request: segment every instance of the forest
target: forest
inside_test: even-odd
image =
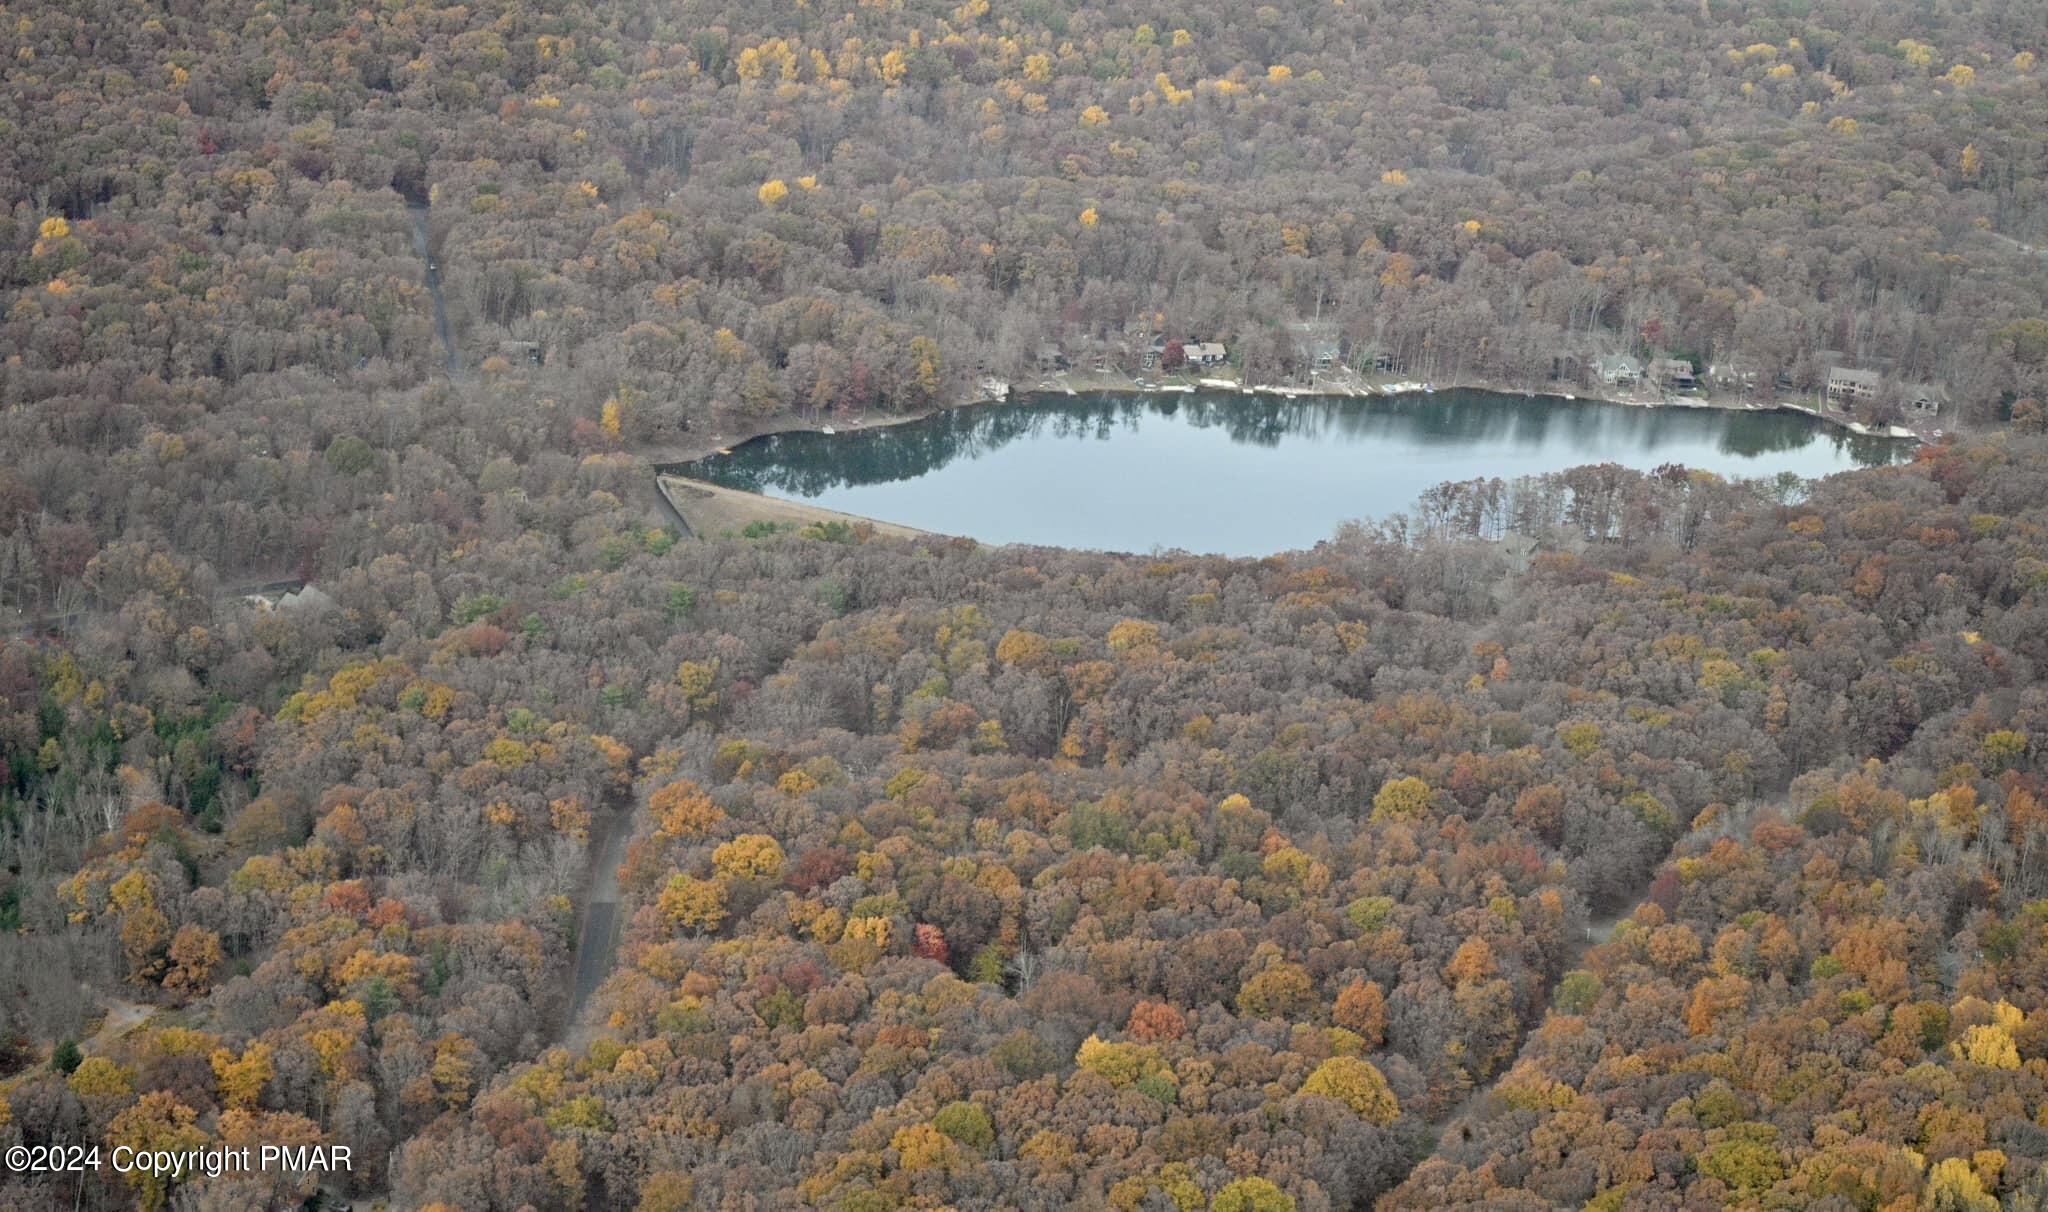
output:
[[[463,406],[503,419],[493,447],[584,451],[679,442],[785,414],[921,408],[971,392],[980,372],[1019,374],[1040,342],[1141,342],[1157,331],[1221,338],[1267,382],[1304,370],[1290,323],[1333,324],[1353,359],[1384,352],[1437,381],[1545,382],[1563,361],[1617,349],[1675,354],[1814,389],[1835,360],[1946,386],[1961,422],[1993,422],[2048,385],[2048,205],[2042,177],[2048,114],[2033,5],[2007,0],[1900,6],[1805,0],[1394,3],[1316,0],[1254,6],[908,0],[552,4],[407,0],[346,11],[302,1],[147,0],[13,1],[1,32],[0,179],[11,183],[0,241],[7,446],[97,459],[178,437],[201,463],[214,443],[271,458],[348,433],[402,451],[442,401],[420,398],[452,358]],[[90,491],[66,518],[118,529],[120,510]],[[444,343],[423,278],[423,249],[449,320]],[[267,504],[250,485],[214,515]],[[247,546],[215,536],[211,563]]]
[[[1537,550],[1476,538],[1452,506],[1346,529],[1316,550],[1262,560],[1127,556],[812,532],[677,543],[620,503],[615,460],[542,463],[367,506],[365,532],[406,542],[328,581],[331,603],[276,611],[206,595],[204,571],[162,551],[95,556],[90,575],[128,600],[55,641],[12,639],[0,653],[14,878],[7,894],[5,1135],[21,1143],[326,1141],[370,1160],[333,1193],[405,1207],[949,1207],[1298,1208],[1500,1206],[2037,1206],[2048,1057],[2039,665],[2048,658],[2048,440],[2018,433],[1819,483],[1789,502],[1776,485],[1604,468],[1491,490],[1558,504]],[[590,838],[626,814],[620,959],[580,1032],[566,1017],[573,905]],[[103,1173],[77,1190],[89,1206],[289,1207],[312,1191],[281,1176],[194,1178],[168,1190]],[[9,1175],[10,1206],[49,1206],[68,1186]],[[138,1020],[78,1039],[94,995]]]
[[[346,1145],[347,1174],[0,1171],[0,1207],[44,1208],[1035,1208],[1263,1212],[1442,1207],[2039,1209],[2048,1204],[2048,689],[2048,206],[2040,13],[2020,0],[1881,6],[1840,0],[1069,3],[905,0],[631,3],[8,0],[0,18],[0,1147]],[[1813,388],[1837,359],[1946,386],[1957,432],[1904,465],[1796,485],[1604,466],[1513,482],[1470,477],[1304,551],[1247,561],[894,540],[845,525],[690,539],[654,507],[650,465],[761,428],[940,407],[1029,366],[1037,346],[1214,336],[1275,379],[1302,374],[1302,321],[1450,381],[1538,383],[1593,350],[1671,353]],[[579,944],[617,843],[618,944],[586,1004]]]

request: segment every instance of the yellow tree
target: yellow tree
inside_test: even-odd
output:
[[[1929,1173],[1920,1206],[1935,1212],[1994,1212],[2000,1206],[1998,1199],[1989,1194],[1968,1160],[1953,1156],[1937,1163]]]
[[[1413,819],[1422,815],[1430,808],[1431,789],[1423,780],[1410,776],[1384,783],[1374,797],[1372,817],[1373,821]]]
[[[1330,1098],[1342,1103],[1362,1118],[1382,1127],[1391,1123],[1400,1115],[1399,1103],[1380,1071],[1367,1061],[1351,1056],[1338,1056],[1323,1062],[1302,1085],[1301,1093]]]
[[[1296,1202],[1271,1181],[1256,1176],[1235,1180],[1218,1191],[1211,1202],[1211,1212],[1295,1212]]]
[[[716,658],[706,661],[684,661],[679,664],[676,674],[676,683],[681,690],[692,713],[708,713],[716,710],[720,699],[715,685],[721,662]]]
[[[1155,645],[1160,641],[1160,631],[1154,623],[1135,619],[1124,619],[1112,627],[1106,635],[1106,643],[1112,651],[1122,652],[1130,649]]]
[[[274,1075],[271,1045],[255,1041],[247,1047],[239,1058],[227,1049],[214,1050],[210,1059],[217,1083],[219,1095],[224,1105],[232,1109],[253,1108],[260,1098],[263,1090]]]
[[[925,336],[913,337],[909,345],[909,352],[912,364],[912,388],[920,402],[929,402],[938,392],[941,361],[939,348],[936,342]]]
[[[135,1073],[103,1056],[91,1056],[80,1063],[67,1080],[69,1088],[96,1121],[102,1121],[117,1106],[126,1103],[133,1093]]]
[[[729,880],[770,881],[780,875],[785,863],[785,854],[774,838],[764,834],[744,834],[718,847],[713,853],[714,870],[719,877]]]
[[[685,779],[663,786],[650,797],[649,806],[656,820],[658,833],[672,838],[690,838],[703,836],[725,819],[725,814],[695,782]]]
[[[657,900],[657,909],[671,926],[710,932],[716,930],[725,919],[726,887],[721,881],[700,879],[682,874],[672,876]]]
[[[446,1106],[458,1110],[467,1103],[484,1060],[480,1050],[475,1043],[461,1035],[449,1033],[437,1041],[430,1073],[434,1087]]]
[[[106,1139],[114,1147],[126,1146],[139,1152],[161,1151],[176,1154],[197,1150],[206,1144],[208,1138],[196,1125],[197,1114],[168,1091],[156,1091],[145,1095],[133,1105],[115,1117],[109,1126]],[[164,1207],[174,1178],[153,1168],[132,1167],[123,1176],[136,1189],[139,1206],[152,1210]]]
[[[210,986],[212,973],[224,958],[217,934],[196,925],[188,924],[179,929],[170,944],[169,957],[172,965],[163,982],[166,989],[190,997],[204,993]]]
[[[137,869],[125,875],[110,886],[108,892],[108,911],[120,916],[120,936],[129,967],[129,980],[139,982],[155,979],[164,967],[163,951],[171,936],[169,921],[156,906],[156,886],[154,878]]]
[[[1239,1011],[1251,1017],[1290,1017],[1306,1010],[1313,1001],[1313,985],[1306,971],[1300,965],[1284,961],[1272,965],[1251,976],[1242,985],[1236,998]]]
[[[1974,1064],[1997,1069],[2016,1069],[2020,1067],[2020,1059],[2013,1036],[2003,1023],[1979,1024],[1968,1028],[1962,1039],[1952,1045],[1957,1055]]]
[[[1007,632],[998,643],[995,650],[996,659],[1006,665],[1013,665],[1036,672],[1049,668],[1054,662],[1053,651],[1050,641],[1036,632],[1013,629]]]

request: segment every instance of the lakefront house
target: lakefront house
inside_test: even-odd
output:
[[[1616,354],[1599,358],[1595,365],[1601,382],[1610,386],[1634,386],[1643,376],[1643,366],[1640,361],[1627,355]]]
[[[1847,408],[1875,400],[1883,377],[1877,371],[1836,366],[1830,369],[1824,394],[1828,402]]]
[[[1691,390],[1698,385],[1694,368],[1688,360],[1676,358],[1663,358],[1654,362],[1651,368],[1651,379],[1668,390],[1682,391]]]

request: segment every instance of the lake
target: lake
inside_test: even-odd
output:
[[[980,541],[1136,551],[1164,548],[1248,556],[1304,548],[1329,537],[1344,519],[1381,517],[1411,508],[1422,491],[1448,480],[1531,475],[1608,461],[1644,471],[1675,463],[1732,477],[1816,476],[1893,462],[1910,448],[1905,442],[1847,434],[1801,414],[1678,407],[1649,408],[1457,390],[1388,398],[1281,398],[1238,394],[1027,396],[1016,402],[943,411],[908,424],[829,434],[794,432],[764,436],[717,455],[664,470],[736,488]]]

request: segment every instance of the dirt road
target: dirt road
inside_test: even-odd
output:
[[[1435,1143],[1432,1154],[1440,1153],[1450,1138],[1453,1131],[1481,1097],[1490,1092],[1513,1067],[1511,1061],[1486,1081],[1475,1086],[1459,1101],[1430,1121],[1429,1128]],[[1586,954],[1592,947],[1608,941],[1619,922],[1629,915],[1629,910],[1618,910],[1588,923],[1581,937],[1568,950],[1559,972],[1566,973],[1578,967]],[[1538,1024],[1550,1012],[1547,1008],[1537,1019]],[[1628,903],[1631,911],[1637,902],[1631,899]]]

